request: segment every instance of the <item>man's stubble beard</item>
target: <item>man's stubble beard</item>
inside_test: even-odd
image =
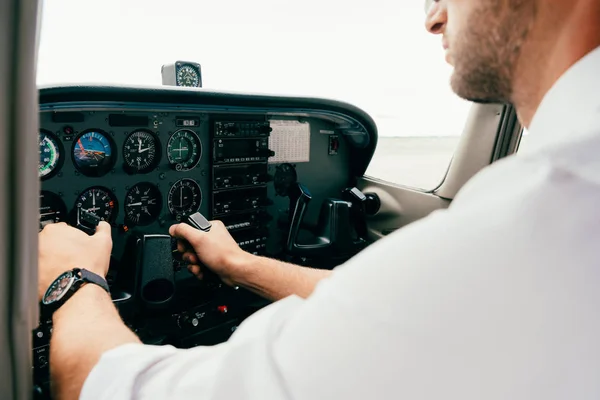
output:
[[[522,49],[528,38],[536,13],[535,0],[510,0],[508,8],[501,6],[502,0],[484,0],[468,19],[471,23],[455,38],[452,56],[454,63],[454,72],[451,79],[451,87],[457,95],[467,100],[479,103],[512,103],[515,78],[518,63],[523,62]]]

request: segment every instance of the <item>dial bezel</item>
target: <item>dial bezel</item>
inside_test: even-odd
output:
[[[199,87],[200,83],[200,74],[199,70],[195,66],[188,64],[183,64],[179,66],[178,67],[175,72],[176,76],[176,82],[177,86],[184,87]],[[180,81],[180,73],[184,70],[188,70],[186,69],[190,69],[194,75],[194,80],[196,84],[189,85],[183,84],[183,77]]]
[[[124,218],[127,224],[133,226],[146,226],[150,225],[155,222],[159,218],[161,213],[163,209],[163,200],[162,193],[157,185],[150,182],[139,182],[132,187],[127,191],[123,205],[124,207]],[[137,187],[142,185],[146,185],[150,186],[156,195],[157,201],[157,211],[156,215],[152,215],[150,220],[146,222],[142,223],[132,220],[129,216],[128,210],[129,196]]]
[[[45,293],[42,299],[42,303],[45,305],[50,305],[58,302],[62,300],[65,296],[73,287],[78,278],[78,277],[73,274],[73,271],[66,271],[54,280]],[[68,281],[67,285],[62,289],[57,288],[56,285],[66,278]],[[57,290],[63,291],[57,295],[59,296],[50,301],[48,301],[48,297]]]
[[[43,181],[53,177],[60,172],[61,169],[64,164],[65,154],[64,146],[62,142],[58,137],[58,136],[51,132],[45,129],[40,129],[38,135],[38,147],[39,145],[39,139],[42,133],[55,142],[57,146],[57,149],[59,153],[57,162],[54,168],[47,174],[43,176],[40,176],[39,171],[39,166],[38,169],[38,178]]]
[[[83,190],[78,194],[73,207],[72,212],[74,218],[72,219],[76,220],[80,207],[78,207],[82,195],[92,190],[101,190],[107,193],[110,199],[114,204],[112,208],[112,211],[108,219],[104,219],[104,217],[95,213],[94,214],[103,220],[111,224],[115,222],[118,215],[119,207],[117,196],[109,189],[103,186],[92,186]]]
[[[54,210],[62,213],[62,217],[59,221],[55,221],[54,223],[59,222],[66,222],[68,217],[67,212],[67,207],[64,201],[61,196],[51,191],[45,190],[41,190],[39,196],[40,197],[38,211],[39,209],[39,220],[41,225],[43,220],[41,214],[41,209],[43,204],[42,197],[43,196],[48,199],[49,199],[57,206],[58,210]]]
[[[74,167],[82,174],[89,177],[101,177],[105,175],[113,169],[118,158],[117,148],[114,139],[106,132],[100,129],[91,128],[83,131],[74,138],[71,150],[71,157]],[[111,154],[108,163],[99,167],[84,167],[79,165],[76,160],[75,153],[75,149],[80,138],[89,133],[96,133],[105,137],[111,148]]]
[[[172,184],[169,190],[167,197],[167,207],[171,215],[177,220],[179,220],[183,217],[191,215],[194,213],[199,211],[202,205],[203,198],[203,194],[200,185],[196,180],[189,178],[184,178],[179,180]],[[191,182],[197,188],[200,199],[199,200],[197,208],[193,209],[186,209],[187,212],[181,212],[173,208],[172,199],[174,192],[175,188],[187,181]]]
[[[188,128],[183,128],[176,131],[169,137],[166,148],[167,158],[170,166],[177,171],[182,172],[191,170],[197,167],[200,162],[202,158],[202,143],[199,136],[195,131]],[[194,142],[192,144],[195,148],[195,153],[192,153],[190,160],[193,160],[194,156],[193,154],[197,154],[196,159],[189,164],[186,162],[182,163],[174,161],[171,156],[171,148],[173,140],[183,132],[188,132],[192,134]]]
[[[136,129],[127,135],[123,143],[122,150],[123,164],[123,168],[127,173],[134,174],[145,174],[150,172],[157,168],[160,163],[162,156],[162,146],[159,138],[157,134],[150,130],[146,129]],[[125,150],[125,146],[126,146],[128,142],[136,133],[143,133],[147,134],[152,137],[154,150],[154,159],[150,162],[148,166],[143,168],[139,169],[135,165],[131,165],[128,159],[130,153]]]

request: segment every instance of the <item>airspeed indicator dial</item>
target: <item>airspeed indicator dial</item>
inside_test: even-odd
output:
[[[60,168],[63,160],[62,155],[62,147],[58,139],[52,134],[46,131],[41,131],[39,134],[39,178],[48,178],[54,175]]]

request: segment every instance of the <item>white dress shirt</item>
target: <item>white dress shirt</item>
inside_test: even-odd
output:
[[[448,210],[437,211],[379,241],[334,271],[332,277],[321,282],[307,300],[293,296],[266,307],[246,320],[226,344],[182,350],[167,346],[125,345],[104,354],[85,382],[81,399],[238,399],[266,400],[337,399],[510,400],[600,399],[600,47],[570,68],[545,97],[531,125],[527,153],[502,159],[477,175],[461,191]]]

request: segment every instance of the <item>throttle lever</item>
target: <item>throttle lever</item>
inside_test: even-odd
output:
[[[211,224],[201,213],[197,212],[197,213],[193,214],[187,218],[186,223],[191,226],[195,228],[204,232],[209,232],[212,226]]]
[[[186,218],[185,223],[198,230],[205,232],[209,232],[212,227],[212,225],[200,212],[196,212]],[[209,268],[205,267],[203,270],[204,279],[206,282],[210,282],[221,283],[220,279],[217,274],[210,270]]]
[[[83,209],[79,208],[77,214],[76,228],[91,236],[95,234],[97,226],[98,226],[102,219],[98,216],[94,214]]]
[[[312,198],[312,196],[308,189],[301,183],[298,182],[290,188],[288,195],[290,199],[289,222],[289,230],[285,248],[289,251],[292,251],[302,223],[303,219],[308,207],[308,205]]]
[[[348,188],[343,191],[343,198],[352,204],[351,213],[352,222],[360,239],[361,238],[366,238],[368,230],[365,218],[368,198],[361,190],[356,187]]]

